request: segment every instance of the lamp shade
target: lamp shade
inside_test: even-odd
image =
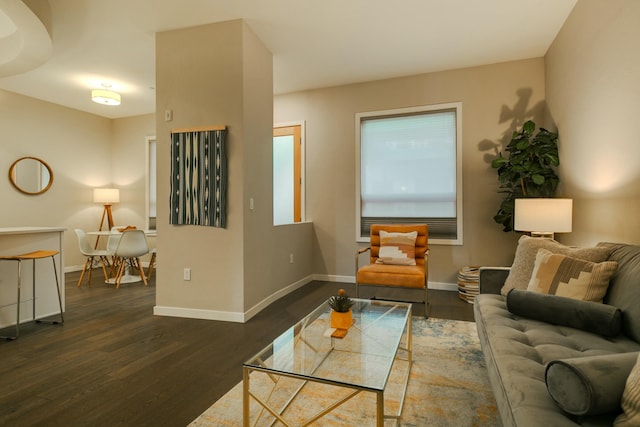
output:
[[[560,198],[523,198],[515,200],[515,210],[514,229],[518,231],[526,231],[534,233],[551,233],[572,232],[572,199]]]
[[[95,188],[93,191],[93,203],[100,203],[108,205],[115,203],[119,203],[119,189],[111,188]]]

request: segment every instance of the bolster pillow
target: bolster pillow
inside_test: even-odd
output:
[[[620,411],[621,398],[624,391],[627,379],[638,358],[638,352],[632,352],[554,360],[548,363],[545,370],[545,380],[548,392],[552,398],[561,409],[570,414],[577,415],[596,415]]]
[[[542,321],[556,325],[572,327],[601,335],[605,337],[614,337],[620,334],[622,321],[622,313],[620,309],[610,305],[564,297],[517,289],[513,289],[507,295],[507,307],[510,312],[519,316]]]

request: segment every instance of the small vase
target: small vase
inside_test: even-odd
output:
[[[352,311],[350,310],[346,312],[337,312],[332,310],[330,314],[330,327],[338,329],[348,329],[353,325],[353,320]]]

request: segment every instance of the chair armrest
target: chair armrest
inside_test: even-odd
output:
[[[359,256],[363,253],[364,253],[371,250],[371,248],[369,247],[358,249],[355,255],[355,265],[356,283],[357,281],[357,274],[359,267]]]
[[[480,267],[479,272],[479,292],[482,294],[499,294],[509,273],[511,267]]]

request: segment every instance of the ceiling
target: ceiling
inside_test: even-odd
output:
[[[25,0],[49,30],[50,38],[43,37],[29,17],[31,10],[15,11],[18,0],[0,0],[0,88],[109,118],[119,118],[155,112],[155,32],[242,18],[272,52],[274,67],[274,94],[503,62],[543,56],[578,0],[219,0]],[[121,106],[104,106],[90,101],[90,89],[99,88],[104,81],[123,96]],[[33,49],[20,57],[9,43],[20,31],[25,38],[21,43],[24,50]]]

